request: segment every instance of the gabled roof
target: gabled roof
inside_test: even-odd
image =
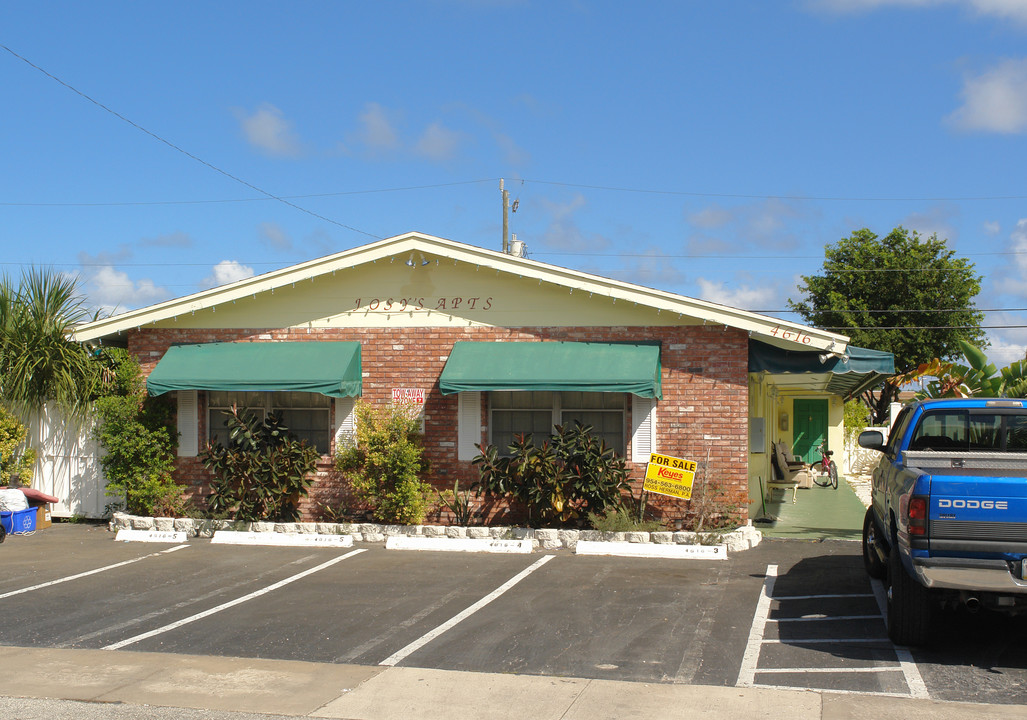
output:
[[[417,252],[417,261],[465,263],[545,284],[628,302],[704,323],[740,329],[779,347],[843,352],[849,340],[844,336],[719,304],[625,282],[419,233],[411,232],[204,291],[80,325],[74,333],[74,339],[82,342],[114,337],[128,331],[253,297],[304,281],[384,260],[405,262]]]

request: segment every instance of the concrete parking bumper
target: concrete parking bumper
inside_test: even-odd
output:
[[[628,682],[593,679],[446,671],[420,668],[367,666],[117,651],[5,647],[4,672],[0,674],[0,707],[11,708],[21,701],[9,698],[53,698],[91,702],[190,708],[276,715],[377,720],[405,719],[526,718],[533,720],[597,720],[642,717],[653,720],[689,718],[735,720],[739,718],[844,720],[889,715],[907,718],[984,719],[1027,718],[1027,708],[1019,706],[952,703],[881,696],[773,689]]]

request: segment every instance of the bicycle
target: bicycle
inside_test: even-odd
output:
[[[826,449],[826,440],[818,445],[817,450],[820,454],[821,460],[815,462],[810,465],[810,470],[813,476],[813,482],[820,487],[831,487],[836,490],[838,487],[838,476],[837,465],[831,458],[834,452]]]

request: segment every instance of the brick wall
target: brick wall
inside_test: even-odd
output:
[[[425,408],[426,452],[432,470],[428,480],[438,489],[451,489],[455,479],[465,488],[477,478],[471,463],[457,461],[457,395],[442,396],[437,382],[455,341],[661,341],[663,399],[658,404],[656,449],[661,453],[695,460],[701,465],[695,481],[700,482],[707,457],[710,465],[705,475],[716,484],[719,505],[744,521],[748,506],[747,461],[747,334],[734,329],[693,327],[533,328],[391,328],[251,330],[138,330],[129,336],[129,348],[148,375],[171,344],[246,341],[359,341],[362,347],[363,401],[389,403],[393,387],[428,389]],[[345,483],[325,461],[303,510],[306,517],[317,516],[320,503],[352,502]],[[196,458],[179,458],[176,475],[188,494],[203,497],[209,490],[207,473]],[[652,494],[648,506],[671,524],[683,521],[696,509],[687,502]],[[206,438],[206,394],[200,393],[200,438]],[[629,463],[637,496],[645,466]],[[482,425],[486,425],[486,406],[483,396]]]

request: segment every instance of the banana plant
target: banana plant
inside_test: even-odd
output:
[[[914,370],[894,378],[890,382],[900,387],[915,381],[929,379],[921,390],[916,393],[916,398],[1015,397],[1027,397],[1027,360],[1019,360],[999,370],[987,357],[981,349],[961,339],[959,343],[967,365],[950,362],[944,362],[937,358],[920,365]]]

